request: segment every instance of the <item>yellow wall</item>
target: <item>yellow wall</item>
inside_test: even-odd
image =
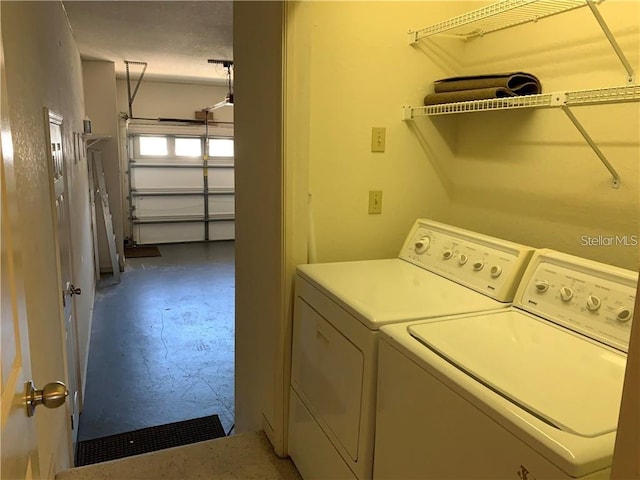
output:
[[[63,148],[65,159],[68,199],[72,209],[70,234],[75,255],[72,262],[74,284],[82,288],[82,295],[76,298],[77,321],[82,334],[80,350],[86,352],[94,291],[93,267],[86,160],[82,157],[74,161],[75,147],[73,133],[81,132],[84,113],[80,58],[61,4],[57,2],[1,2],[2,37],[5,51],[9,109],[15,153],[15,171],[19,199],[18,208],[22,221],[19,226],[23,238],[25,284],[34,383],[40,387],[49,382],[64,379],[63,338],[57,310],[60,299],[56,262],[48,164],[48,147],[44,132],[48,126],[43,113],[44,106],[63,116]],[[38,434],[41,471],[43,476],[70,466],[71,456],[67,442],[67,426],[69,419],[63,407],[55,410],[39,409],[35,418]]]
[[[404,104],[420,105],[425,94],[431,92],[433,80],[456,75],[505,72],[523,70],[539,75],[545,92],[625,84],[626,74],[587,7],[467,42],[436,36],[408,45],[407,29],[425,27],[490,2],[301,2],[298,8],[310,11],[311,22],[309,45],[309,85],[309,188],[312,198],[312,239],[317,247],[317,262],[395,256],[413,219],[424,216],[538,247],[548,247],[636,270],[638,265],[637,247],[581,246],[602,236],[626,235],[631,244],[639,233],[638,156],[640,117],[637,104],[577,108],[573,111],[620,174],[623,182],[619,190],[610,189],[610,175],[560,109],[500,112],[419,118],[412,122],[400,121],[400,107]],[[633,65],[639,71],[638,1],[619,1],[600,4],[600,10]],[[369,152],[371,126],[387,127],[387,152]],[[383,215],[367,215],[368,190],[383,190]]]
[[[575,115],[623,179],[620,189],[611,189],[611,176],[561,109],[479,113],[461,116],[457,120],[457,142],[452,147],[455,151],[449,170],[453,183],[451,222],[469,228],[537,247],[547,247],[638,271],[638,245],[587,246],[590,241],[598,242],[600,237],[627,236],[628,243],[638,240],[640,208],[639,182],[640,110],[637,103],[571,108]],[[546,92],[625,85],[626,72],[587,7],[467,42],[463,56],[462,73],[506,72],[522,70],[538,75]],[[599,9],[636,71],[640,71],[640,3],[636,1],[616,1],[600,3]],[[441,119],[433,117],[424,121],[438,125]]]
[[[310,104],[309,123],[309,185],[317,261],[335,261],[396,256],[407,233],[415,218],[426,217],[447,221],[452,184],[446,176],[446,166],[452,156],[451,147],[441,138],[435,125],[426,125],[420,133],[401,121],[401,105],[418,104],[426,92],[432,79],[442,77],[450,66],[429,62],[421,49],[409,46],[406,33],[410,27],[419,27],[423,20],[443,18],[466,7],[464,2],[300,2],[299,9],[309,9],[311,20],[309,59]],[[386,152],[371,153],[371,128],[375,127],[386,127]],[[368,215],[368,190],[383,190],[382,215]],[[444,133],[447,137],[452,130],[445,124]]]

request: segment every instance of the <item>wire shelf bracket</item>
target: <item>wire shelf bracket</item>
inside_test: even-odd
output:
[[[620,186],[620,176],[584,128],[567,105],[563,105],[561,108],[597,156],[612,176],[612,188],[618,189]]]
[[[603,17],[600,13],[594,1],[595,0],[585,0],[588,6],[614,51],[615,52],[627,73],[627,82],[632,85],[635,81],[635,74],[629,62]]]

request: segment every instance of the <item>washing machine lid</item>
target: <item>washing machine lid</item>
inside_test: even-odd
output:
[[[433,323],[410,326],[409,333],[440,356],[502,396],[546,422],[562,430],[585,437],[596,437],[616,430],[626,363],[626,355],[592,342],[574,333],[513,308],[502,312]]]
[[[325,263],[302,265],[297,268],[298,275],[311,283],[349,311],[369,328],[375,330],[385,324],[401,321],[491,310],[506,307],[507,305],[452,281],[400,259],[386,259],[348,262]]]

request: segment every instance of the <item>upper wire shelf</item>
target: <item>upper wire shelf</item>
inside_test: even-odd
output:
[[[487,6],[480,8],[421,29],[409,31],[409,43],[414,43],[423,38],[444,33],[464,39],[468,39],[537,20],[578,8],[586,6],[588,0],[502,0]]]

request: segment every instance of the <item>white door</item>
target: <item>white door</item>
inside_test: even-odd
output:
[[[1,68],[2,84],[0,114],[1,118],[0,153],[2,159],[1,182],[1,260],[1,324],[2,340],[0,352],[0,371],[1,406],[0,441],[2,478],[19,479],[39,478],[39,468],[35,426],[34,420],[27,417],[24,403],[25,383],[31,379],[31,371],[24,287],[24,282],[21,269],[21,243],[15,230],[17,218],[13,164],[12,142],[8,116],[4,61],[3,55]]]
[[[74,313],[75,309],[73,296],[81,293],[80,289],[72,284],[71,273],[71,250],[69,230],[69,207],[66,192],[64,173],[65,173],[62,139],[62,117],[50,111],[46,111],[49,126],[50,162],[50,172],[53,184],[54,228],[56,235],[61,285],[61,295],[63,307],[64,328],[66,352],[67,376],[66,380],[69,391],[72,441],[74,450],[77,438],[79,409],[78,400],[78,394],[79,364],[77,338],[77,326]]]

